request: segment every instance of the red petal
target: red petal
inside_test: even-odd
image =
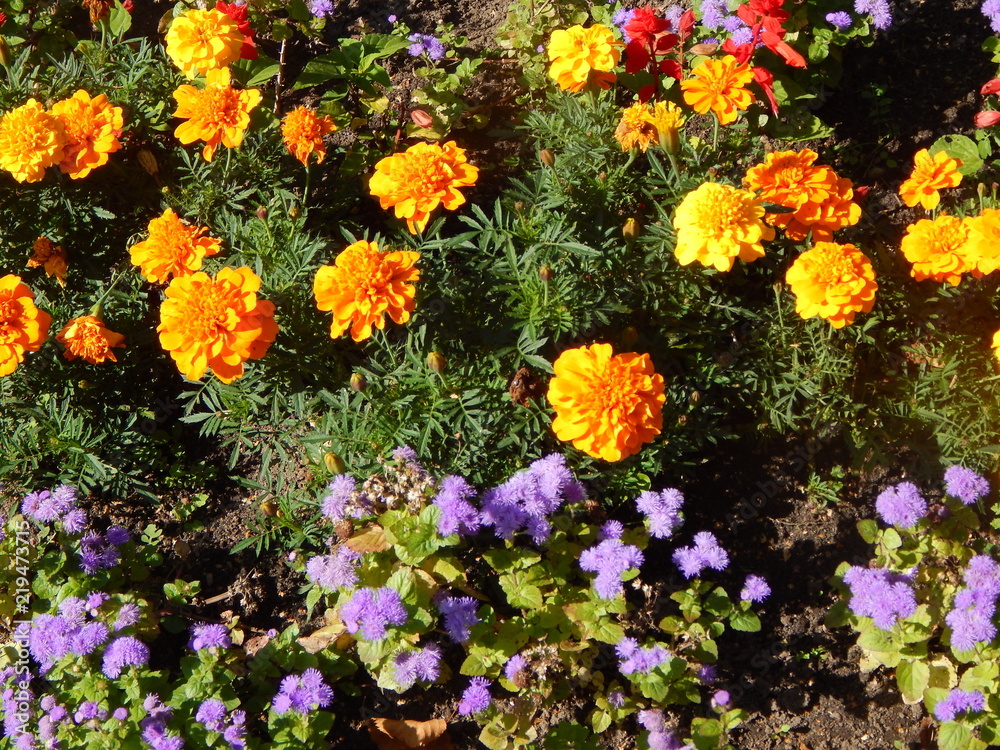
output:
[[[980,91],[981,95],[988,95],[1000,92],[1000,78],[994,78],[983,85]]]
[[[769,101],[772,110],[776,115],[778,111],[778,104],[773,93],[773,75],[765,69],[760,67],[752,67],[755,82],[758,83],[763,90]]]
[[[639,102],[644,103],[650,100],[655,93],[656,88],[654,84],[648,84],[640,89],[638,93]]]
[[[682,74],[682,66],[675,60],[662,60],[659,64],[660,71],[665,75],[670,76],[678,80],[681,80]]]
[[[665,54],[671,50],[676,44],[678,40],[678,36],[675,34],[666,34],[658,37],[656,40],[654,48],[655,50],[655,54]]]
[[[981,111],[974,116],[974,123],[976,127],[981,128],[990,127],[1000,122],[1000,112],[994,111]]]
[[[690,36],[692,34],[695,23],[695,13],[691,10],[687,10],[682,15],[679,22],[679,36],[682,41],[686,41]]]
[[[627,45],[625,50],[626,60],[625,68],[627,73],[632,74],[644,69],[650,60],[650,56],[645,46],[634,40]]]

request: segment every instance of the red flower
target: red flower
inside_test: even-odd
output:
[[[1000,92],[1000,78],[994,78],[983,85],[980,92],[983,96]]]
[[[989,127],[997,124],[1000,120],[1000,112],[994,111],[981,111],[976,114],[974,118],[974,123],[976,127],[981,128]]]
[[[227,3],[222,0],[217,0],[215,9],[225,14],[236,23],[239,31],[244,37],[244,42],[240,54],[240,59],[258,59],[258,54],[253,36],[255,32],[250,25],[248,15],[248,4],[239,0],[232,3]]]
[[[0,26],[1,26],[6,23],[7,19],[5,14],[1,12],[0,13]]]
[[[658,17],[653,9],[649,7],[637,9],[629,22],[624,29],[625,34],[633,41],[645,46],[652,44],[657,36],[670,29],[670,20]]]
[[[133,0],[125,0],[122,4],[124,9],[130,14],[133,12],[134,8]]]

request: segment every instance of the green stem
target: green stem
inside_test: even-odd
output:
[[[310,190],[311,178],[311,169],[309,164],[307,162],[305,169],[306,176],[305,177],[305,182],[303,190],[303,208],[305,208],[308,202]]]
[[[719,127],[719,121],[718,116],[713,113],[713,151],[717,150],[717,146]]]
[[[670,162],[675,184],[678,184],[680,179],[679,176],[679,170],[676,158],[674,154],[668,149],[666,152]]]
[[[128,269],[121,271],[113,278],[111,282],[103,291],[101,295],[90,309],[99,311],[105,300],[110,294],[125,275]],[[92,312],[92,314],[100,316],[96,313]]]

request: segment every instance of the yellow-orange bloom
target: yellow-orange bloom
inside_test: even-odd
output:
[[[207,234],[208,228],[184,223],[171,208],[167,208],[161,216],[151,220],[148,225],[149,238],[132,246],[130,250],[131,262],[140,268],[142,275],[150,282],[165,282],[175,277],[186,276],[200,269],[204,258],[219,253],[222,241]]]
[[[730,271],[737,257],[748,263],[764,255],[762,241],[774,239],[774,229],[763,222],[764,210],[759,200],[751,192],[715,183],[704,183],[685,197],[675,211],[674,226],[678,236],[674,254],[682,266],[696,261],[721,271]]]
[[[79,357],[91,364],[100,364],[109,359],[116,362],[117,360],[112,351],[112,347],[124,347],[124,335],[107,329],[101,319],[91,314],[71,319],[56,336],[56,340],[65,345],[64,356],[71,361]]]
[[[1000,329],[994,334],[991,346],[993,348],[995,357],[1000,361]]]
[[[407,323],[414,308],[415,283],[421,274],[415,266],[420,254],[410,251],[380,252],[377,243],[361,240],[350,245],[336,257],[334,265],[324,265],[318,270],[314,283],[314,293],[318,309],[333,312],[330,336],[336,339],[350,327],[353,340],[362,341],[372,336],[372,326],[384,330],[386,313],[397,324]]]
[[[33,254],[28,260],[26,265],[30,268],[43,267],[47,276],[56,278],[61,286],[65,286],[65,279],[68,267],[66,254],[60,246],[54,244],[49,238],[42,236],[35,240],[33,244]]]
[[[594,344],[564,351],[553,364],[555,376],[550,382],[547,397],[556,413],[552,426],[557,439],[569,442],[590,456],[608,461],[617,461],[637,453],[643,445],[660,433],[662,426],[662,406],[665,400],[663,377],[655,372],[648,354],[626,353],[614,355],[609,344]]]
[[[457,189],[475,184],[478,176],[478,168],[468,163],[465,150],[450,141],[442,145],[422,142],[409,147],[405,152],[394,154],[379,161],[369,184],[371,194],[379,198],[382,209],[393,207],[396,218],[405,218],[410,232],[415,234],[424,230],[431,214],[441,204],[448,210],[453,210],[465,202],[465,198]]]
[[[29,288],[23,284],[18,276],[10,274],[0,278],[0,376],[10,375],[23,360],[24,353],[38,351],[47,336],[52,317],[35,306],[33,294]]]
[[[637,147],[644,153],[652,142],[657,141],[663,147],[676,149],[677,131],[685,123],[678,107],[672,102],[657,102],[652,106],[637,102],[624,110],[618,126],[615,132],[615,136],[624,151]]]
[[[979,278],[1000,268],[1000,209],[984,209],[980,216],[968,217],[964,220],[969,232],[966,252],[972,275]]]
[[[937,207],[940,201],[939,189],[956,187],[961,181],[961,174],[956,170],[963,165],[960,160],[951,158],[942,150],[931,156],[926,148],[915,153],[914,162],[914,169],[910,177],[901,184],[899,192],[906,206],[915,207],[919,202],[927,211]]]
[[[969,226],[964,220],[941,213],[933,220],[923,219],[909,225],[901,243],[901,251],[912,265],[911,274],[918,281],[929,279],[940,282],[946,281],[953,286],[958,286],[964,272],[972,270],[976,265],[968,254]]]
[[[5,114],[0,121],[0,167],[9,172],[20,182],[39,182],[44,176],[44,169],[62,161],[66,139],[62,123],[59,118],[46,111],[38,101],[31,99],[26,103]]]
[[[834,328],[841,328],[852,323],[857,312],[869,312],[874,304],[877,287],[874,270],[868,258],[853,245],[819,241],[813,248],[804,252],[795,260],[786,273],[786,280],[796,297],[796,311],[804,320],[816,316],[827,319]]]
[[[250,111],[260,103],[262,96],[257,89],[235,90],[230,85],[230,73],[228,67],[217,70],[210,70],[206,75],[206,87],[200,90],[190,85],[182,85],[172,94],[179,106],[173,116],[188,120],[176,128],[175,135],[182,143],[189,144],[199,140],[207,142],[202,153],[207,162],[212,160],[215,150],[219,144],[231,148],[238,148],[241,144],[250,121]]]
[[[623,45],[607,26],[595,24],[588,28],[578,25],[562,30],[552,31],[547,52],[550,63],[549,75],[564,90],[579,92],[590,83],[606,90],[615,79],[615,74],[611,72],[619,62]]]
[[[729,54],[717,60],[709,59],[702,63],[692,71],[693,78],[680,82],[684,101],[700,114],[705,114],[711,110],[717,117],[720,124],[725,125],[735,121],[739,110],[746,110],[754,100],[751,92],[744,87],[753,80],[753,72],[748,64],[737,62],[736,58]]]
[[[66,138],[63,156],[59,164],[60,170],[74,179],[86,177],[93,169],[107,163],[110,154],[122,148],[118,138],[123,127],[122,108],[112,105],[103,93],[93,98],[85,90],[79,90],[69,99],[60,101],[53,105],[51,112],[61,120]]]
[[[202,272],[173,279],[165,292],[166,297],[161,306],[158,330],[161,345],[175,361],[180,372],[189,380],[200,380],[209,368],[221,382],[230,383],[244,374],[244,361],[262,358],[277,335],[278,327],[273,318],[275,308],[271,302],[257,299],[261,281],[249,267],[221,269],[215,279]]]
[[[288,113],[283,120],[281,127],[284,142],[289,152],[307,167],[310,154],[315,153],[317,157],[316,162],[320,163],[324,160],[326,153],[323,137],[337,130],[333,120],[328,116],[319,116],[313,111],[304,106],[300,106]]]
[[[213,70],[222,69],[239,59],[245,36],[239,31],[237,23],[223,12],[214,9],[206,10],[191,9],[174,19],[166,35],[166,52],[174,64],[190,79]]]

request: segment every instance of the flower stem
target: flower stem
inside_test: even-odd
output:
[[[303,201],[302,199],[303,208],[305,208],[308,202],[310,190],[311,178],[311,166],[307,163],[305,167],[305,182],[303,190]]]
[[[717,149],[718,136],[719,128],[719,120],[717,115],[713,111],[713,151]]]

